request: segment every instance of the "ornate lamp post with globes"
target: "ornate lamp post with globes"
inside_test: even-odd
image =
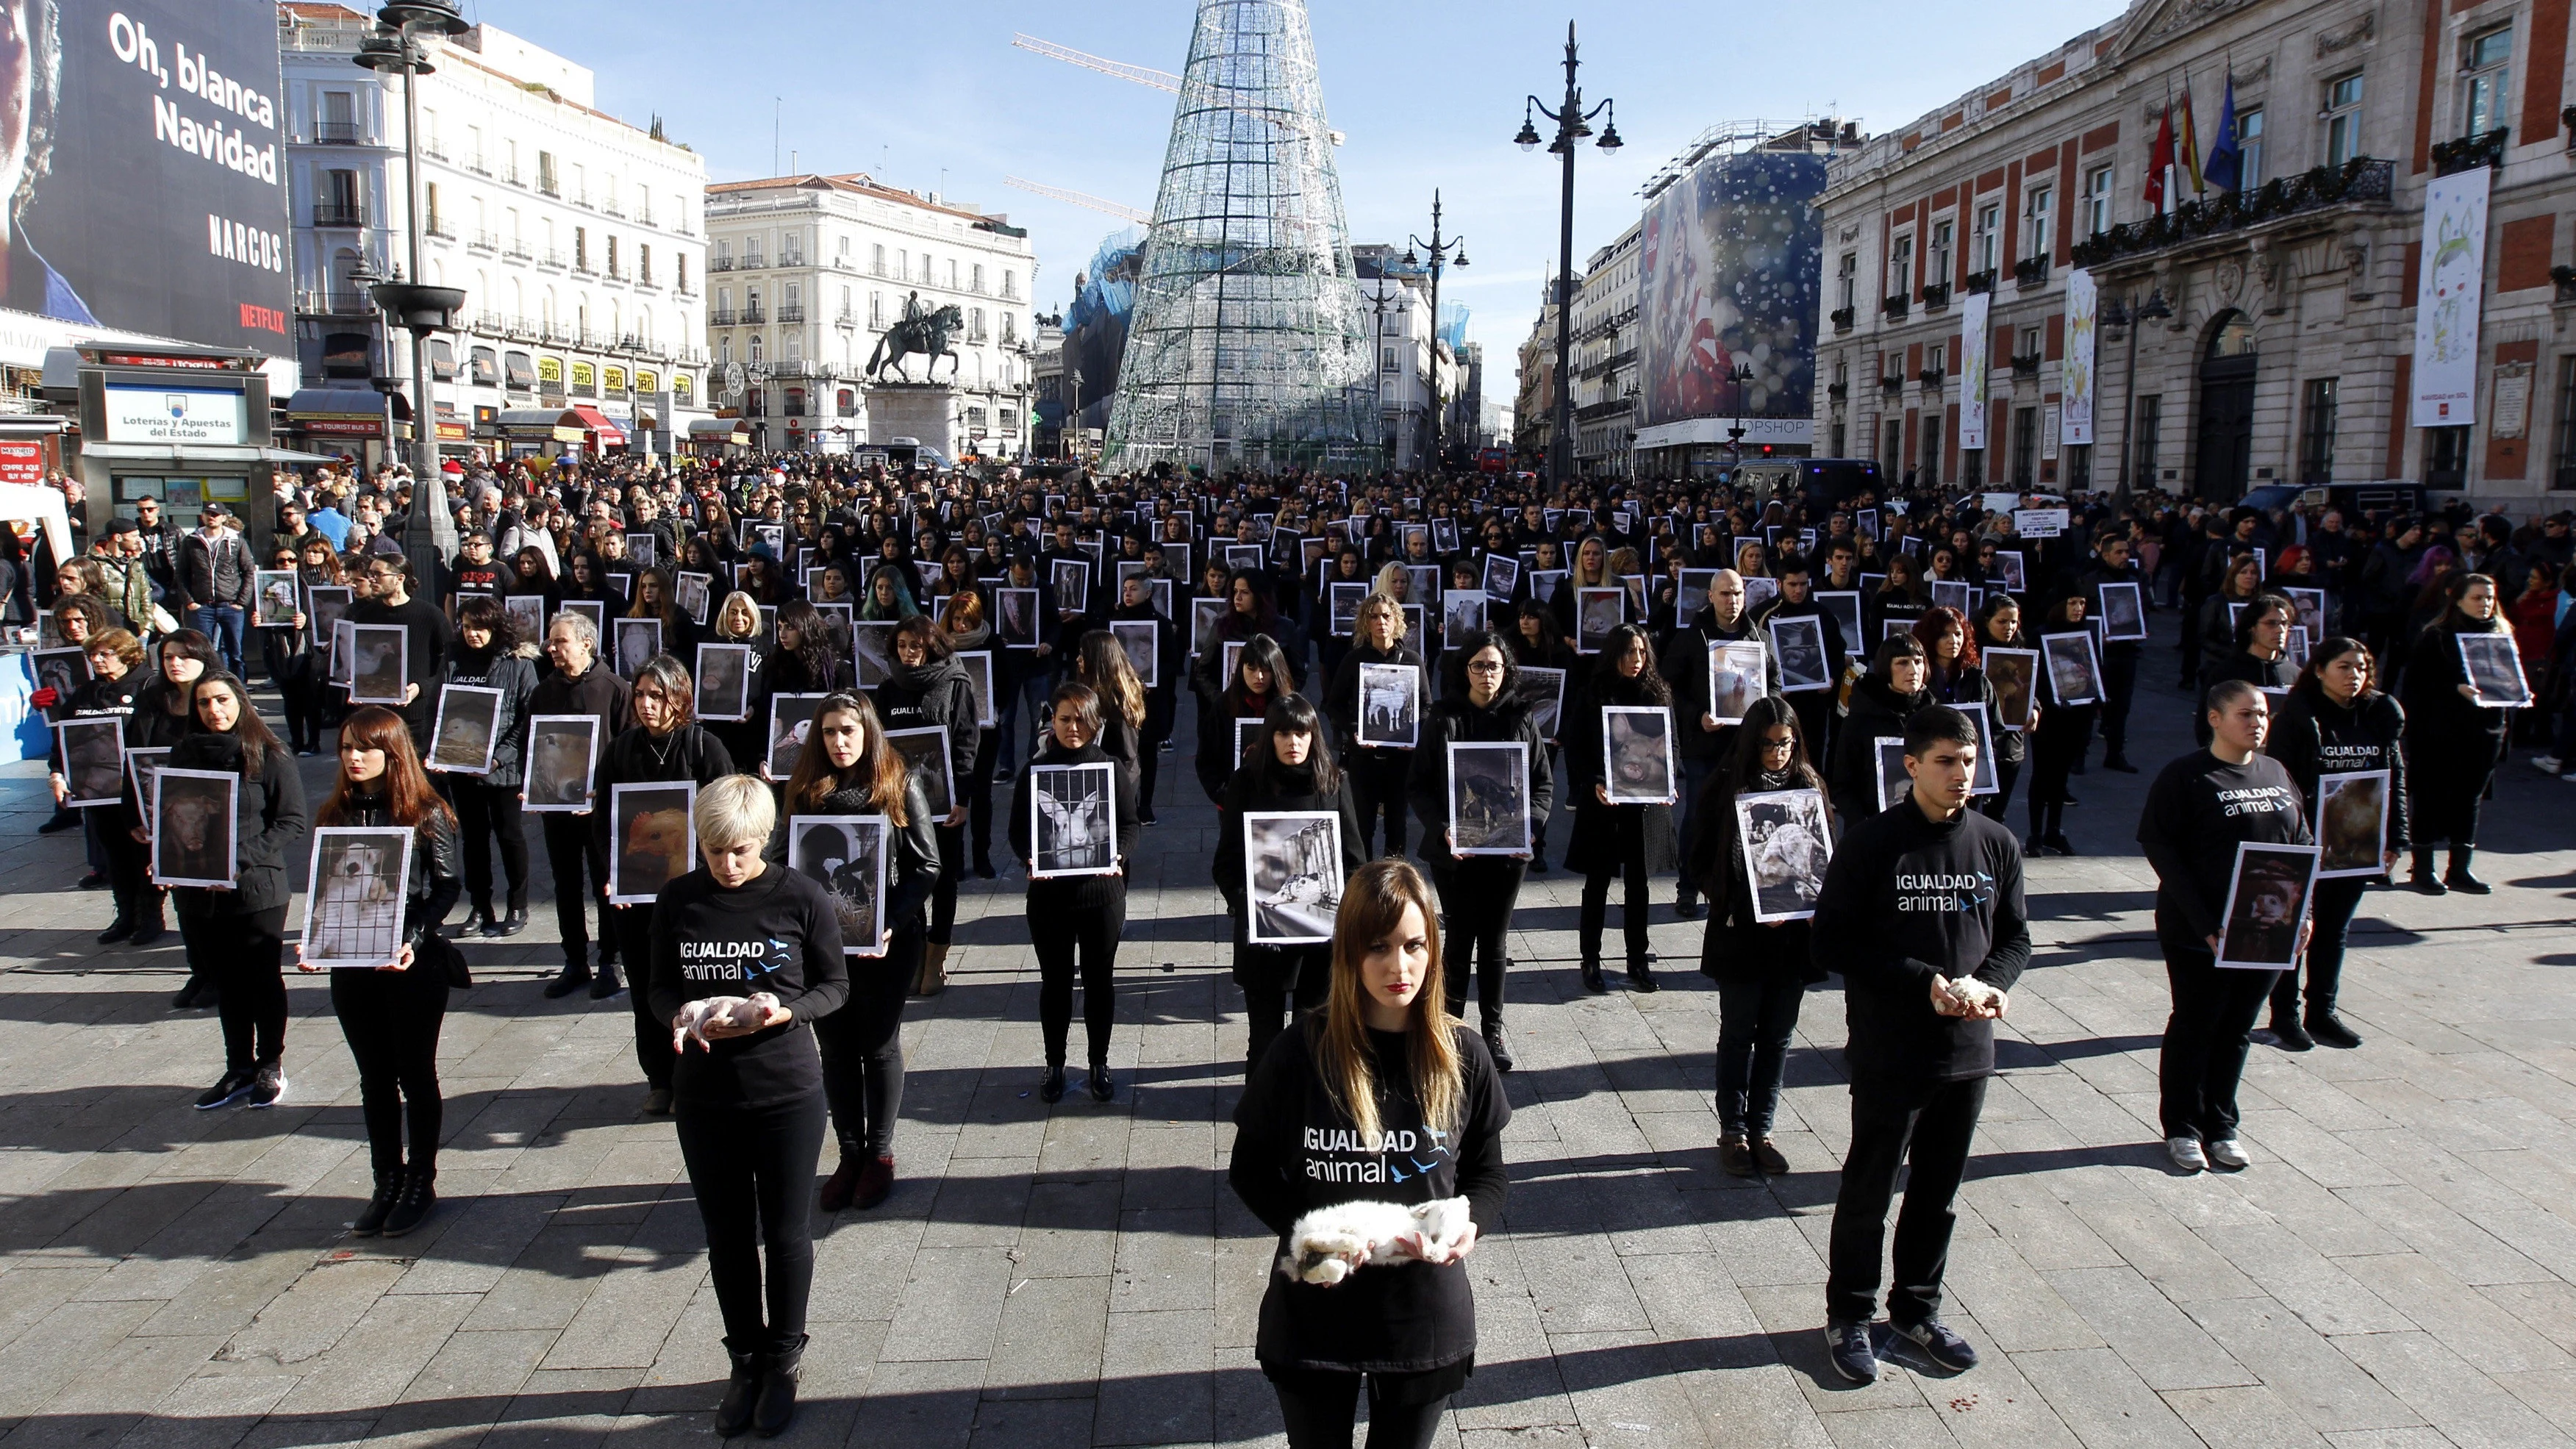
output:
[[[1556,282],[1558,317],[1555,351],[1555,374],[1549,469],[1551,482],[1572,482],[1574,472],[1570,355],[1570,318],[1575,285],[1572,263],[1575,153],[1577,141],[1593,134],[1587,122],[1607,109],[1611,115],[1596,145],[1606,152],[1616,152],[1622,144],[1615,127],[1615,103],[1607,97],[1587,112],[1577,82],[1579,59],[1573,22],[1569,22],[1564,62],[1565,92],[1559,108],[1551,110],[1533,94],[1526,98],[1524,125],[1514,140],[1525,152],[1536,149],[1542,139],[1534,126],[1532,110],[1557,124],[1556,137],[1547,150],[1562,157],[1560,212],[1560,260]]]

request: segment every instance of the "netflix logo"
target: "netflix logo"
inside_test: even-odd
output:
[[[282,310],[243,302],[239,307],[241,326],[246,329],[271,331],[282,336],[288,332],[286,313]]]

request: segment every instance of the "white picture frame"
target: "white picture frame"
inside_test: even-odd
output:
[[[884,912],[892,831],[890,819],[882,814],[858,815],[790,815],[787,821],[787,860],[789,868],[816,882],[830,901],[840,928],[844,958],[882,958],[889,948]]]
[[[237,805],[243,778],[231,772],[184,769],[165,766],[157,768],[150,831],[152,884],[165,887],[233,888],[238,875]]]
[[[490,772],[498,745],[499,721],[504,695],[501,689],[450,683],[442,686],[434,719],[429,756],[422,763],[429,770],[456,774],[485,775]]]
[[[1616,585],[1605,587],[1577,587],[1575,612],[1576,628],[1575,648],[1578,654],[1588,655],[1600,653],[1609,634],[1626,621],[1627,590]]]
[[[2238,841],[2215,959],[2219,968],[2278,971],[2294,966],[2300,954],[2298,936],[2313,904],[2313,891],[2321,850],[2319,846]]]
[[[644,664],[663,650],[663,623],[657,618],[620,618],[612,621],[613,640],[616,650],[615,670],[622,677],[632,682]]]
[[[2514,634],[2501,631],[2490,633],[2455,633],[2464,681],[2472,688],[2475,703],[2480,707],[2516,709],[2528,707],[2535,701],[2523,669]]]
[[[1453,740],[1447,743],[1448,817],[1452,853],[1458,857],[1530,855],[1533,825],[1528,747],[1525,742],[1473,742]]]
[[[676,574],[674,586],[674,601],[677,608],[699,626],[706,627],[712,599],[713,574],[683,571]]]
[[[1817,591],[1814,596],[1822,612],[1833,618],[1848,649],[1857,649],[1863,641],[1863,606],[1861,594],[1856,590]]]
[[[1911,793],[1911,776],[1905,765],[1905,742],[1902,736],[1877,736],[1872,740],[1877,790],[1877,808],[1883,812]]]
[[[900,625],[900,621],[856,620],[851,627],[851,647],[856,687],[863,691],[872,691],[890,681],[897,662],[894,647],[894,636]]]
[[[1336,811],[1248,811],[1242,816],[1246,930],[1251,945],[1304,946],[1330,943],[1344,885],[1340,813]]]
[[[827,693],[802,693],[798,694],[773,694],[771,698],[763,766],[773,780],[784,781],[790,777],[806,742],[814,716],[822,700],[829,697]]]
[[[1442,599],[1443,635],[1442,646],[1447,649],[1459,649],[1465,647],[1467,640],[1485,629],[1489,597],[1481,591],[1453,590]]]
[[[295,617],[299,612],[299,574],[295,568],[254,570],[253,627],[293,627]]]
[[[2102,637],[2105,642],[2145,642],[2149,637],[2147,615],[2140,585],[2132,580],[2100,583]]]
[[[593,808],[595,770],[604,740],[602,722],[593,715],[535,715],[529,722],[524,782],[525,810],[531,813],[584,813]]]
[[[1996,553],[1996,568],[1992,577],[2006,593],[2017,595],[2027,592],[2027,569],[2026,556],[2023,551],[1998,549]]]
[[[350,624],[344,621],[342,626],[350,635],[349,703],[354,704],[379,704],[398,709],[403,707],[408,678],[409,629],[401,625]]]
[[[167,746],[129,747],[123,750],[124,767],[134,790],[140,820],[152,820],[158,771],[172,750]]]
[[[2099,702],[2102,696],[2102,670],[2092,631],[2085,631],[2044,634],[2040,640],[2044,666],[2051,681],[2051,696],[2059,706],[2076,707]]]
[[[1030,805],[1030,879],[1038,880],[1115,874],[1118,868],[1115,764],[1104,761],[1065,765],[1031,765],[1027,771]]]
[[[1524,665],[1518,671],[1518,692],[1527,705],[1543,741],[1549,744],[1557,744],[1561,726],[1567,671],[1563,669]]]
[[[416,846],[417,831],[408,827],[315,827],[312,832],[300,964],[315,968],[375,969],[396,963],[404,943],[410,858]]]
[[[955,656],[965,669],[974,698],[979,729],[997,728],[998,717],[996,712],[993,653],[989,650],[959,651]]]
[[[1050,561],[1049,588],[1051,603],[1059,617],[1066,612],[1080,614],[1088,611],[1092,567],[1086,560],[1058,558]]]
[[[1735,798],[1736,826],[1747,873],[1753,919],[1762,924],[1813,919],[1832,851],[1832,838],[1823,793],[1813,788],[1739,794]]]
[[[948,728],[943,724],[884,731],[886,743],[905,757],[909,771],[921,784],[934,818],[943,819],[954,811],[957,795]]]
[[[1710,641],[1707,651],[1708,714],[1722,727],[1741,725],[1752,703],[1768,694],[1767,651],[1759,640]]]
[[[1772,656],[1779,662],[1781,692],[1785,694],[1834,688],[1835,683],[1821,617],[1814,615],[1781,617],[1776,615],[1765,623]]]
[[[1329,631],[1333,638],[1355,638],[1357,612],[1372,588],[1367,581],[1330,581],[1326,586],[1329,611]]]
[[[742,643],[707,642],[697,645],[694,706],[697,717],[705,721],[744,722],[750,715],[753,646]]]
[[[1152,619],[1136,620],[1112,620],[1107,627],[1113,638],[1120,646],[1143,687],[1150,690],[1160,687],[1160,623]]]
[[[1412,664],[1364,663],[1359,666],[1355,728],[1356,741],[1360,746],[1411,750],[1418,745],[1423,703],[1422,671]]]
[[[1516,595],[1522,569],[1521,564],[1517,557],[1500,553],[1492,553],[1485,557],[1481,582],[1483,592],[1491,599],[1508,601]]]
[[[2393,773],[2390,769],[2322,773],[2318,776],[2315,833],[2320,853],[2317,879],[2367,878],[2388,874],[2386,856]]]
[[[664,886],[695,868],[696,848],[692,811],[698,787],[696,781],[656,782],[619,782],[611,786],[611,828],[609,838],[609,900],[616,906],[653,905]]]
[[[1041,591],[1036,588],[996,588],[995,631],[1004,648],[1010,650],[1034,650],[1043,639],[1039,618]]]
[[[62,759],[67,795],[62,804],[69,809],[118,805],[122,798],[125,767],[123,751],[124,719],[116,715],[59,720],[53,726]]]
[[[1602,747],[1601,778],[1604,792],[1610,805],[1673,805],[1679,800],[1680,778],[1672,710],[1665,706],[1600,706]]]
[[[1993,737],[1996,730],[1988,717],[1986,702],[1982,700],[1959,702],[1952,706],[1969,719],[1976,733],[1978,754],[1971,777],[1971,796],[1997,794],[2000,788]]]

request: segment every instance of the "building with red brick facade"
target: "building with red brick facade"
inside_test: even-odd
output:
[[[1951,484],[2053,489],[2142,487],[2225,500],[2266,485],[2408,479],[2498,502],[2576,487],[2576,237],[2558,237],[2557,215],[2574,198],[2566,68],[2570,0],[2138,0],[2126,14],[1833,161],[1827,190],[1817,431],[1835,450]],[[2463,334],[2455,302],[2443,336],[2466,399],[2437,426],[2416,426],[2417,289],[2427,185],[2488,167],[2482,270]],[[2176,163],[2161,206],[2147,198],[2147,174],[2167,116],[2181,130],[2186,90],[2201,161],[2220,139],[2222,103],[2230,97],[2243,181],[2231,191]],[[2088,389],[2083,357],[2087,290],[2095,296]],[[1961,416],[1981,361],[1986,403]],[[1982,309],[1984,346],[1965,326]]]

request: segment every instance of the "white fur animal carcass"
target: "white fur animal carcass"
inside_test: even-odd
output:
[[[688,1040],[696,1040],[704,1050],[712,1050],[712,1043],[705,1030],[711,1023],[755,1028],[765,1022],[770,1012],[779,1005],[777,998],[767,991],[747,997],[720,997],[695,1000],[684,1005],[674,1023],[674,1050],[683,1051]]]
[[[1418,1257],[1410,1238],[1445,1250],[1455,1247],[1470,1226],[1469,1205],[1463,1197],[1451,1197],[1410,1207],[1381,1201],[1357,1200],[1318,1208],[1302,1216],[1290,1229],[1287,1252],[1278,1260],[1278,1271],[1293,1280],[1318,1285],[1336,1284],[1361,1266]]]

